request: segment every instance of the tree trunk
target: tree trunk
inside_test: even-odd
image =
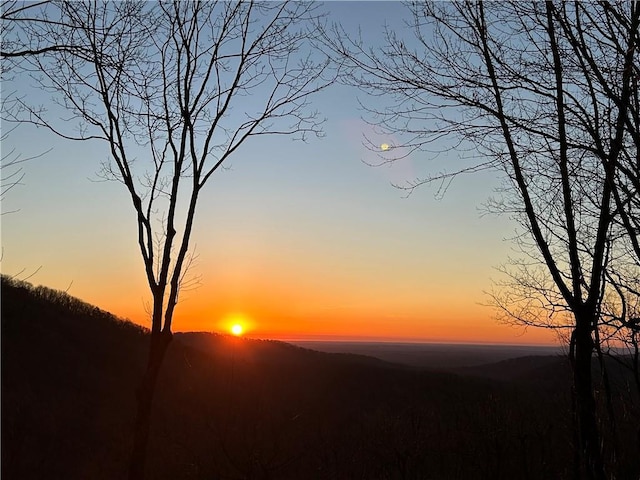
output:
[[[589,319],[576,318],[577,324],[575,331],[575,353],[573,364],[573,377],[575,397],[575,408],[579,441],[579,448],[584,477],[589,480],[605,480],[605,476],[601,450],[599,429],[597,424],[596,405],[593,393],[592,376],[592,357],[594,349],[594,344],[591,335],[591,323]]]
[[[143,480],[146,461],[147,447],[149,436],[152,404],[159,371],[167,349],[172,338],[171,332],[164,332],[160,331],[151,333],[150,346],[147,367],[140,385],[137,390],[137,411],[136,415],[133,445],[131,454],[128,480]]]

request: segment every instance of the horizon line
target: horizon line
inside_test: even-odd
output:
[[[416,345],[423,344],[439,345],[480,346],[528,347],[561,348],[564,346],[559,343],[513,343],[502,341],[480,340],[427,339],[423,338],[413,338],[401,337],[395,338],[367,336],[349,336],[325,334],[313,334],[309,335],[297,334],[288,335],[284,334],[264,335],[259,334],[254,335],[249,332],[239,337],[254,340],[264,340],[281,341],[287,343],[297,343],[301,342],[316,343],[358,343],[399,344],[412,344]],[[226,331],[206,330],[191,330],[189,331],[181,331],[173,333],[208,333],[226,336],[233,336]]]

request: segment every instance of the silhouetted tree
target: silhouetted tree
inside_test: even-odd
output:
[[[33,26],[52,22],[57,24],[65,20],[61,18],[50,18],[49,12],[55,10],[52,6],[48,12],[47,8],[55,3],[50,0],[27,2],[12,0],[5,0],[0,3],[0,21],[2,25],[3,33],[0,43],[0,58],[18,60],[24,57],[46,53],[65,51],[80,54],[82,49],[82,45],[75,46],[70,40],[60,36],[51,37],[40,35],[40,31]],[[4,62],[1,68],[2,72],[12,64]]]
[[[411,42],[387,27],[385,46],[370,48],[337,27],[324,37],[329,47],[351,68],[345,80],[375,95],[385,95],[395,102],[386,108],[367,107],[373,124],[399,138],[398,144],[380,148],[381,161],[392,161],[418,151],[443,152],[454,149],[467,155],[461,166],[417,180],[406,187],[410,190],[427,182],[442,181],[444,186],[457,175],[491,169],[504,172],[505,183],[501,197],[489,206],[518,220],[523,230],[517,240],[525,257],[507,269],[511,282],[494,297],[504,316],[520,324],[569,329],[578,438],[576,467],[586,478],[606,478],[592,377],[592,361],[604,316],[605,296],[612,293],[611,275],[625,271],[627,279],[639,273],[638,238],[638,100],[640,7],[637,2],[608,3],[434,2],[411,2]],[[631,293],[633,285],[622,280],[615,308]],[[617,321],[629,322],[617,313]]]
[[[21,163],[28,160],[28,158],[21,158],[20,154],[13,150],[7,153],[3,153],[0,159],[1,166],[3,170],[2,174],[2,178],[0,182],[0,201],[5,199],[6,194],[15,187],[20,184],[24,177],[24,172]],[[6,140],[8,133],[4,131],[0,136],[0,142]],[[2,211],[3,215],[11,212]]]
[[[199,197],[207,181],[240,146],[250,138],[265,135],[295,135],[299,137],[319,133],[317,114],[309,110],[308,97],[327,85],[327,62],[304,49],[312,35],[310,20],[317,16],[315,7],[305,2],[177,2],[154,3],[126,1],[122,2],[62,2],[47,6],[47,21],[27,22],[22,33],[29,38],[47,38],[54,44],[63,39],[77,49],[40,50],[38,55],[24,56],[21,65],[39,87],[49,92],[78,125],[57,121],[48,111],[19,98],[13,121],[34,123],[66,139],[104,141],[111,156],[101,171],[105,178],[120,181],[130,196],[137,220],[137,237],[152,298],[150,349],[145,373],[139,388],[135,435],[128,478],[143,478],[153,396],[159,371],[172,336],[171,329],[174,312],[191,260],[189,245]]]
[[[44,39],[31,39],[28,46],[24,37],[16,33],[20,28],[15,28],[18,23],[27,23],[35,18],[44,21],[45,19],[36,15],[31,17],[31,13],[45,6],[49,1],[26,3],[13,0],[0,1],[0,22],[3,34],[0,40],[0,57],[3,61],[0,65],[0,80],[7,80],[8,74],[12,67],[23,57],[71,47],[67,45],[40,44]],[[3,172],[0,188],[0,200],[4,200],[7,193],[15,187],[21,184],[25,174],[22,167],[22,163],[40,156],[47,152],[35,156],[25,157],[13,148],[10,152],[2,152],[0,159]],[[11,93],[7,93],[5,88],[1,96],[1,112],[5,112],[16,106]],[[15,127],[3,130],[0,137],[0,142],[5,142]],[[2,214],[11,213],[3,210]]]

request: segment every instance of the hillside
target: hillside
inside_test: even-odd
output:
[[[154,408],[148,479],[457,479],[570,478],[572,452],[568,389],[538,389],[535,384],[505,382],[399,366],[363,356],[317,352],[279,342],[250,340],[205,333],[176,334],[163,367]],[[65,294],[2,277],[2,479],[124,479],[131,438],[136,384],[141,374],[147,347],[147,332]],[[631,478],[640,472],[634,461],[628,460],[617,478]],[[629,441],[630,452],[637,444]]]

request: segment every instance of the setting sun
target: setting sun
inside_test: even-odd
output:
[[[241,336],[254,329],[255,324],[249,315],[238,312],[226,314],[220,321],[218,327],[220,330],[228,332],[235,336]]]
[[[231,326],[231,333],[236,336],[240,336],[243,332],[243,326],[239,324],[235,324]]]

